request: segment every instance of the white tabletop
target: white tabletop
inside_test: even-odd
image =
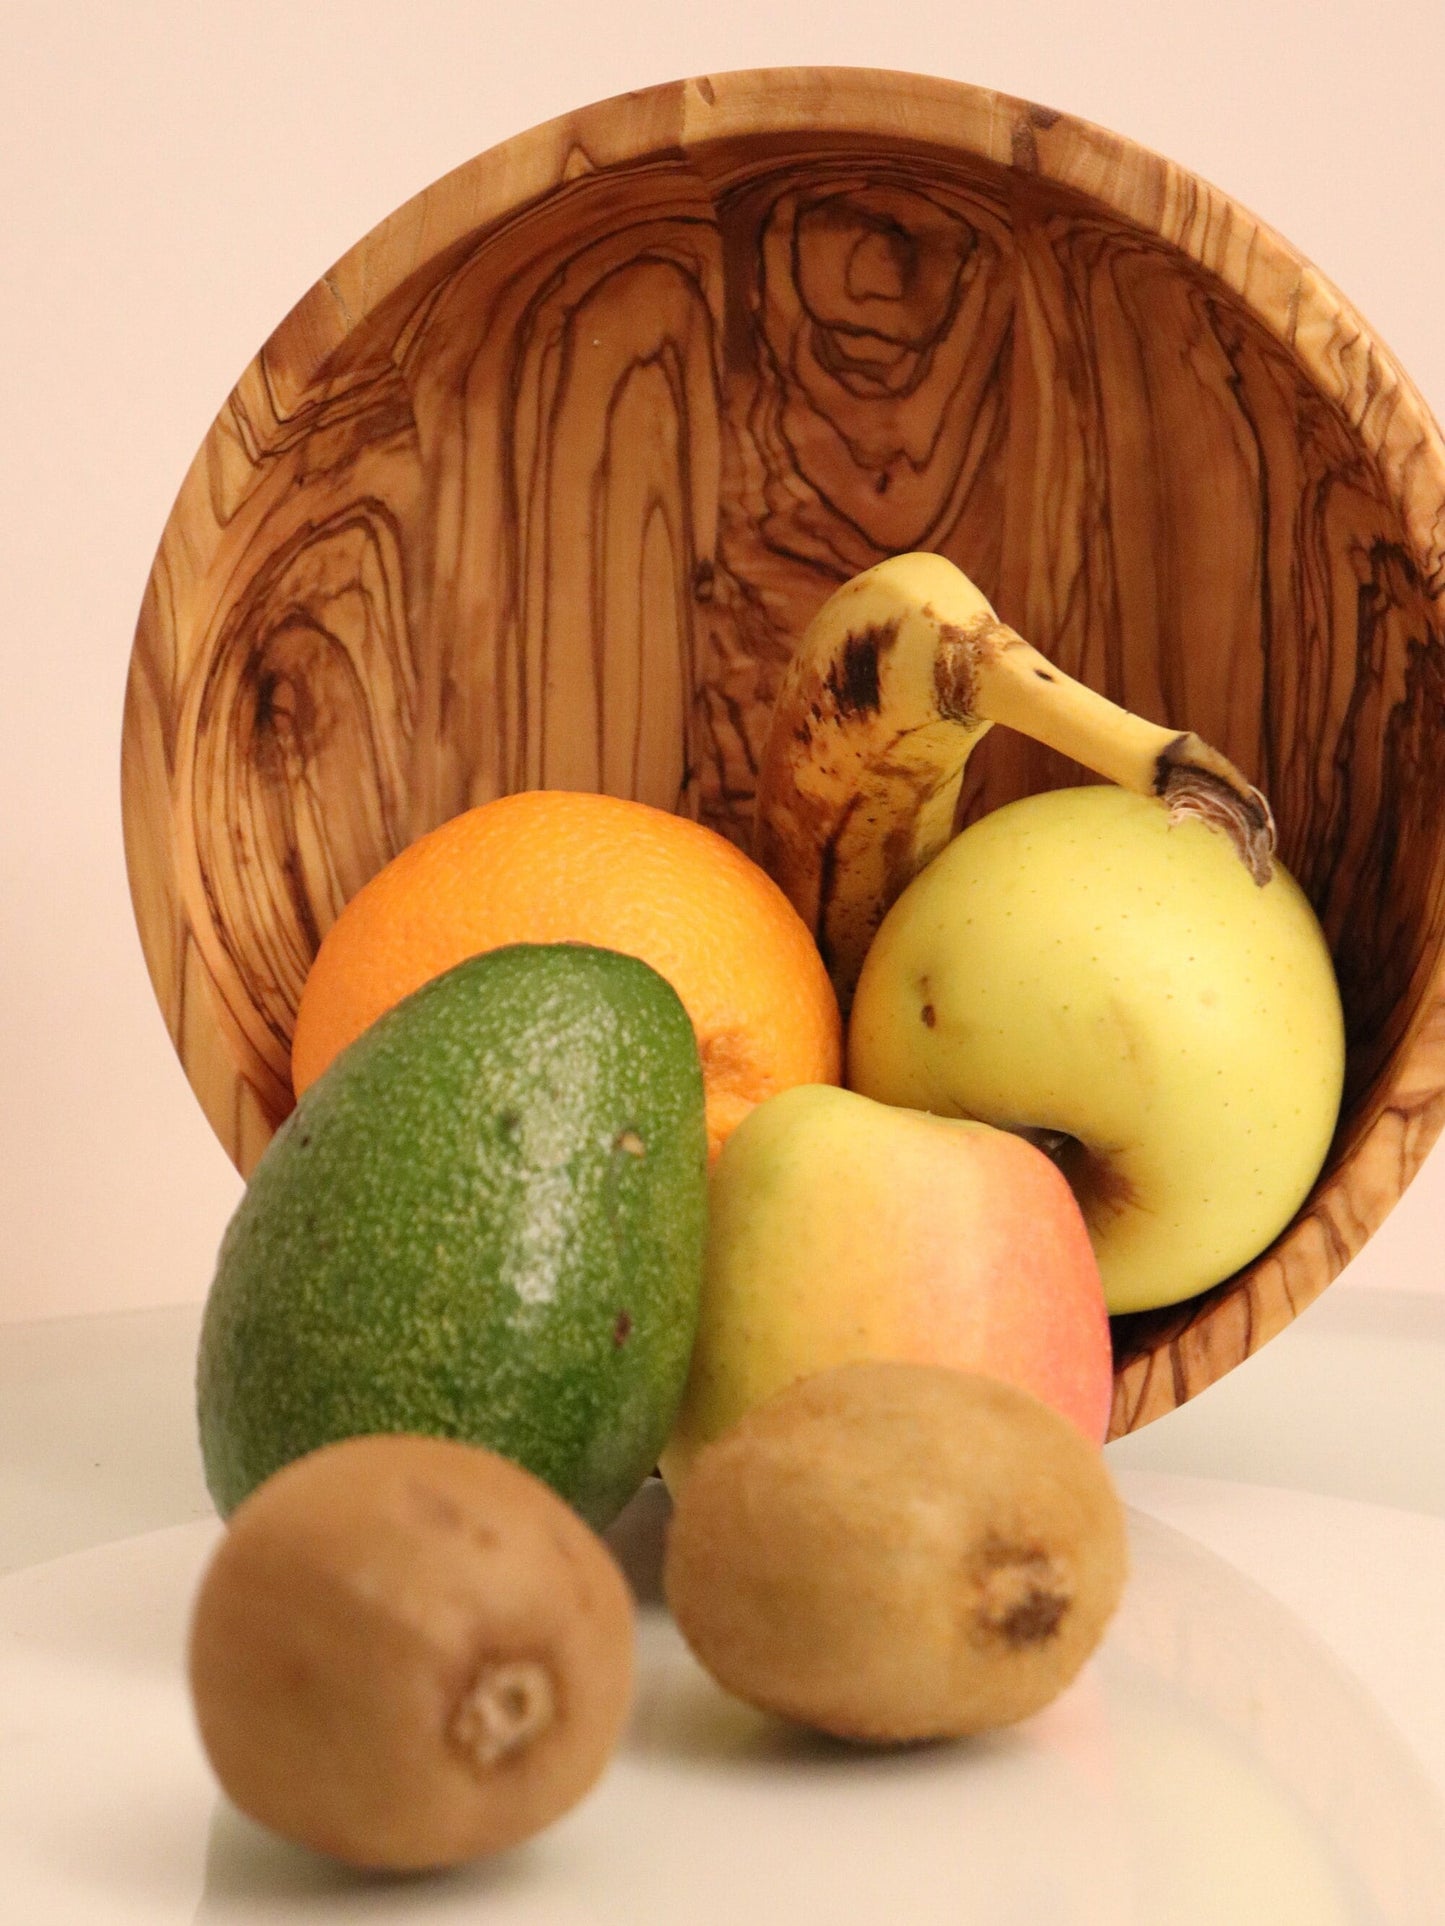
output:
[[[625,1744],[595,1793],[549,1834],[494,1865],[431,1881],[364,1881],[268,1839],[220,1800],[195,1741],[181,1668],[189,1598],[218,1530],[201,1481],[190,1402],[196,1307],[15,1325],[0,1350],[0,1731],[0,1917],[30,1926],[229,1921],[485,1919],[494,1926],[671,1925],[979,1921],[981,1926],[1323,1926],[1438,1922],[1445,1874],[1445,1300],[1339,1286],[1264,1352],[1189,1407],[1108,1451],[1130,1509],[1133,1572],[1124,1605],[1099,1654],[1063,1699],[1022,1729],[981,1742],[876,1755],[818,1742],[730,1702],[694,1665],[658,1602],[656,1576],[666,1499],[650,1486],[611,1534],[642,1599],[639,1697]]]

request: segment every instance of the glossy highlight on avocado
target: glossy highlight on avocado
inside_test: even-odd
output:
[[[681,1395],[695,1329],[705,1234],[706,1146],[702,1074],[692,1027],[675,991],[644,962],[608,950],[571,945],[516,945],[470,959],[419,989],[360,1036],[307,1091],[264,1155],[225,1236],[201,1332],[196,1395],[206,1481],[223,1516],[278,1467],[323,1444],[359,1433],[406,1430],[488,1445],[542,1478],[596,1526],[615,1515],[652,1468]]]

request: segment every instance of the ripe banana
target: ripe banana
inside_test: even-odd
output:
[[[910,553],[887,560],[844,583],[814,617],[784,676],[761,760],[756,800],[755,852],[813,930],[846,1014],[865,953],[885,913],[909,882],[949,842],[966,759],[994,721],[1017,729],[1125,788],[1164,799],[1175,814],[1197,814],[1229,832],[1257,884],[1272,874],[1274,825],[1267,801],[1225,757],[1191,733],[1172,731],[1135,716],[1068,677],[998,619],[985,597],[955,565],[935,553]]]

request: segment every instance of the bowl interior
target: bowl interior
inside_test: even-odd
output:
[[[468,805],[523,786],[600,788],[692,813],[746,843],[758,751],[778,673],[814,609],[841,579],[893,552],[934,548],[960,563],[1009,622],[1074,675],[1155,720],[1194,728],[1248,771],[1274,802],[1284,856],[1322,916],[1342,984],[1350,1044],[1349,1094],[1330,1170],[1336,1172],[1392,1104],[1403,1050],[1427,1018],[1442,936],[1440,780],[1445,750],[1438,591],[1387,433],[1308,330],[1318,310],[1360,325],[1274,236],[1166,162],[1056,115],[940,83],[857,76],[739,76],[609,103],[481,158],[386,222],[315,289],[248,370],[197,458],[163,540],[137,636],[126,731],[126,822],[133,890],[151,969],[197,1093],[243,1169],[290,1106],[288,1044],[298,994],[320,937],[351,894],[408,840]],[[963,816],[1081,772],[999,729],[971,762]],[[1201,1316],[1199,1307],[1120,1323],[1120,1364],[1148,1356]]]

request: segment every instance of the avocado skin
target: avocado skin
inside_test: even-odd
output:
[[[706,1139],[702,1074],[692,1025],[670,984],[639,959],[587,945],[515,945],[472,958],[425,985],[370,1026],[308,1090],[269,1145],[225,1234],[203,1320],[197,1372],[198,1421],[208,1487],[223,1517],[277,1468],[326,1442],[362,1433],[407,1431],[488,1445],[541,1477],[597,1528],[612,1519],[653,1468],[683,1390],[695,1332],[706,1228]]]

